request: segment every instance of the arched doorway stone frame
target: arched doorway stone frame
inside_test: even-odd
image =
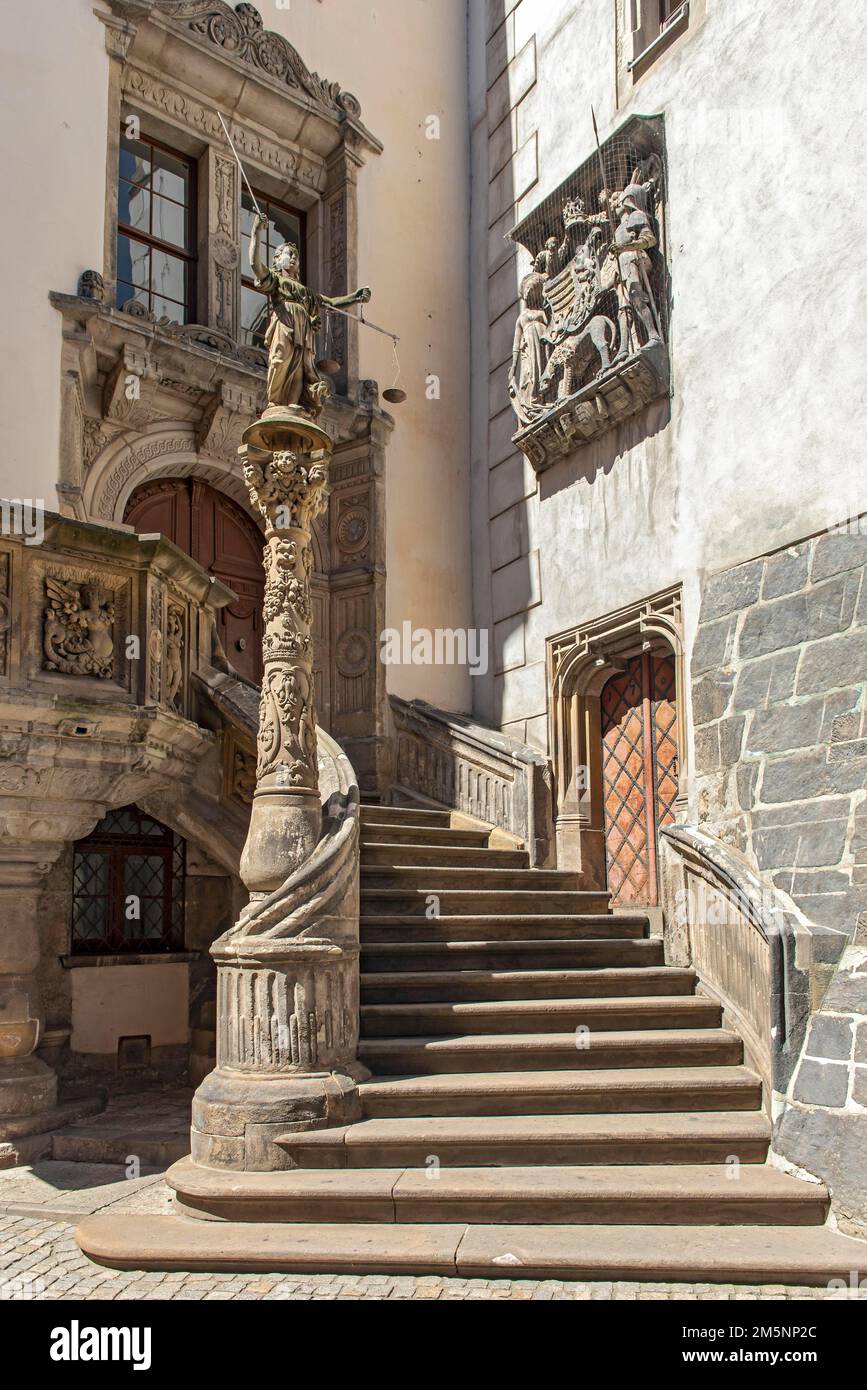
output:
[[[675,665],[677,718],[678,782],[677,812],[685,808],[688,773],[684,693],[684,667],[681,589],[678,585],[603,617],[548,639],[549,741],[554,768],[557,863],[560,868],[573,868],[584,874],[584,886],[589,889],[604,888],[607,882],[602,754],[601,692],[610,677],[625,669],[625,660],[644,650],[672,656]]]

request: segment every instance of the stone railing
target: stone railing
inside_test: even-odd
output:
[[[747,1061],[763,1078],[767,1108],[784,1095],[800,1053],[811,1011],[844,944],[840,933],[816,929],[799,919],[783,895],[764,883],[742,856],[705,832],[686,826],[669,826],[660,833],[661,892],[665,919],[666,959],[669,964],[693,966],[703,987],[722,1003],[725,1023],[743,1038]]]
[[[553,801],[550,765],[544,754],[499,732],[480,725],[458,714],[441,711],[419,700],[408,702],[392,695],[391,702],[395,741],[394,799],[421,800],[461,812],[523,841],[529,851],[533,866],[551,865],[554,855]]]

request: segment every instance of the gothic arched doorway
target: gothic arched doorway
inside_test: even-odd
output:
[[[678,782],[678,744],[675,661],[672,655],[645,650],[625,660],[623,668],[608,679],[600,694],[606,863],[612,905],[655,905],[658,900],[657,865],[657,837],[661,827],[674,821]]]
[[[261,641],[264,582],[262,559],[263,538],[254,522],[237,503],[198,478],[161,478],[140,486],[132,492],[123,519],[140,533],[161,532],[204,568],[230,587],[238,599],[220,611],[219,635],[229,661],[239,674],[258,684],[262,673]]]

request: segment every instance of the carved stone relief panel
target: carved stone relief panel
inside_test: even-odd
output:
[[[334,687],[332,696],[335,734],[355,731],[351,717],[368,709],[373,682],[374,639],[371,630],[370,595],[366,587],[335,593],[334,610]]]
[[[371,556],[371,526],[369,488],[365,487],[357,491],[344,491],[336,495],[332,507],[331,516],[334,556],[338,568],[369,563]]]
[[[9,646],[11,619],[11,554],[7,551],[0,551],[0,678],[5,678],[9,676],[10,655]]]
[[[130,691],[135,663],[127,659],[126,640],[130,629],[131,581],[112,571],[77,564],[44,566],[38,562],[30,564],[27,582],[29,616],[22,633],[26,665],[30,679],[43,682],[62,676],[79,677],[112,690]]]
[[[252,803],[256,782],[256,753],[252,745],[239,739],[235,731],[229,727],[225,732],[223,745],[224,789],[224,797],[238,806],[248,810]]]
[[[80,580],[72,573],[45,576],[45,603],[43,615],[43,670],[61,672],[65,674],[112,679],[115,674],[115,616],[114,589],[106,588],[91,580]]]
[[[210,269],[209,279],[210,301],[206,321],[234,339],[238,336],[238,315],[240,287],[239,214],[240,194],[238,184],[238,168],[234,160],[210,148],[208,157],[209,199],[209,247]]]
[[[539,471],[609,429],[668,391],[668,285],[664,246],[664,150],[661,118],[634,118],[509,234],[530,254],[530,265],[520,284],[521,305],[515,328],[508,389],[519,426],[513,440]]]
[[[169,602],[167,608],[166,624],[164,646],[165,664],[163,698],[167,705],[179,713],[183,713],[184,693],[184,665],[188,643],[186,634],[187,616],[185,608],[175,603]]]
[[[163,620],[164,592],[163,585],[153,577],[149,582],[148,609],[149,628],[146,658],[147,664],[146,703],[159,704],[162,698],[162,679],[164,644],[163,636],[164,624]]]

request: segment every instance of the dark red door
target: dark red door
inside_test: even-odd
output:
[[[240,674],[257,683],[261,681],[262,608],[264,585],[262,558],[263,539],[253,520],[233,501],[198,479],[160,479],[137,488],[130,497],[123,519],[140,533],[161,532],[235,592],[237,599],[219,612],[219,635],[230,663]]]
[[[674,660],[669,656],[645,652],[628,660],[625,670],[609,679],[601,694],[604,798],[608,884],[615,907],[631,904],[655,905],[658,899],[657,872],[657,837],[660,827],[673,821],[678,781],[676,685]]]

